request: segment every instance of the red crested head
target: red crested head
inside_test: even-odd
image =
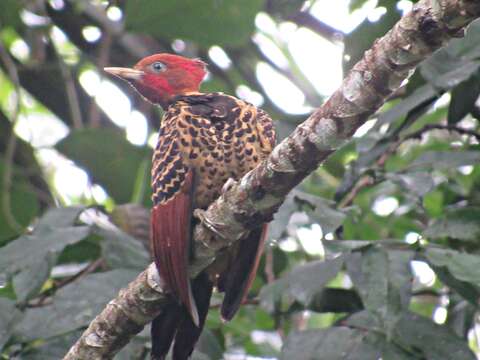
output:
[[[173,98],[180,95],[199,91],[200,85],[206,73],[206,63],[198,59],[191,59],[176,55],[170,54],[155,54],[147,57],[139,61],[132,69],[128,68],[105,68],[104,70],[121,78],[129,82],[140,94],[153,103],[158,104],[165,109]]]

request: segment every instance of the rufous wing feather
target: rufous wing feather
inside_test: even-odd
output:
[[[194,173],[189,169],[178,191],[169,200],[164,203],[159,203],[152,208],[151,225],[151,239],[154,258],[157,268],[162,278],[175,295],[187,309],[191,316],[194,323],[198,326],[199,322],[199,316],[193,296],[188,273],[188,265],[191,236],[192,203],[193,199]]]
[[[246,297],[256,274],[262,253],[266,237],[268,225],[264,224],[262,227],[252,230],[247,238],[241,240],[239,249],[234,261],[228,270],[228,274],[222,287],[225,292],[225,296],[221,308],[221,315],[223,319],[227,321],[231,320]]]

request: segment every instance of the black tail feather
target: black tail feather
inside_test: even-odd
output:
[[[228,270],[227,277],[222,280],[219,288],[225,291],[225,295],[221,309],[221,315],[224,320],[231,320],[237,311],[247,294],[255,275],[263,248],[266,231],[266,224],[262,227],[254,230],[249,234],[248,238],[242,240],[236,257],[233,263]]]
[[[165,360],[173,341],[174,343],[172,360],[187,360],[193,351],[195,345],[198,340],[203,328],[208,311],[213,288],[213,284],[210,281],[206,273],[201,273],[192,283],[192,291],[197,306],[199,317],[199,328],[194,324],[190,315],[185,306],[174,303],[168,304],[162,313],[153,320],[151,330],[152,343],[151,360]]]
[[[199,318],[199,326],[197,327],[193,322],[190,316],[187,312],[184,312],[183,318],[178,329],[173,350],[173,360],[187,360],[192,353],[202,331],[209,308],[213,288],[213,284],[209,279],[207,273],[201,273],[192,283],[192,288],[193,294],[197,307]]]
[[[166,306],[163,312],[152,321],[151,330],[151,338],[152,342],[151,359],[154,360],[164,360],[170,348],[175,335],[177,331],[178,325],[183,313],[187,311],[183,306],[176,303],[171,303]]]

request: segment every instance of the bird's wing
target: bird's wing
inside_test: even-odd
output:
[[[151,214],[151,242],[155,263],[162,278],[180,301],[185,305],[192,317],[193,322],[198,325],[199,321],[197,308],[192,293],[188,272],[188,263],[190,250],[191,232],[191,219],[193,210],[194,176],[194,170],[187,167],[183,161],[178,144],[174,134],[160,134],[161,138],[155,151],[153,161],[152,178],[153,200],[154,204]]]
[[[236,256],[225,275],[221,277],[221,282],[220,286],[225,293],[225,297],[221,309],[221,315],[224,320],[231,320],[246,297],[256,274],[263,251],[267,232],[268,224],[264,225],[251,231],[247,238],[241,240]],[[270,154],[276,142],[276,136],[272,120],[268,114],[260,109],[256,109],[256,116],[255,121],[258,137],[258,153],[261,161]]]

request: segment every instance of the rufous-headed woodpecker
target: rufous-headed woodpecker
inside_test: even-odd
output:
[[[173,360],[188,359],[202,330],[208,310],[213,287],[225,293],[221,311],[222,318],[230,321],[246,296],[256,272],[264,244],[266,225],[251,231],[247,238],[239,242],[194,279],[190,280],[188,271],[193,227],[198,220],[193,217],[194,209],[206,209],[220,194],[223,185],[230,178],[237,180],[252,169],[270,153],[275,143],[275,134],[270,117],[262,110],[247,102],[222,93],[199,93],[200,85],[206,73],[206,63],[197,59],[190,59],[171,54],[157,54],[142,59],[132,68],[109,67],[104,70],[127,81],[147,100],[162,107],[164,112],[154,153],[152,171],[153,207],[151,213],[151,242],[155,263],[159,272],[175,299],[152,323],[152,359],[165,359],[173,340]]]

